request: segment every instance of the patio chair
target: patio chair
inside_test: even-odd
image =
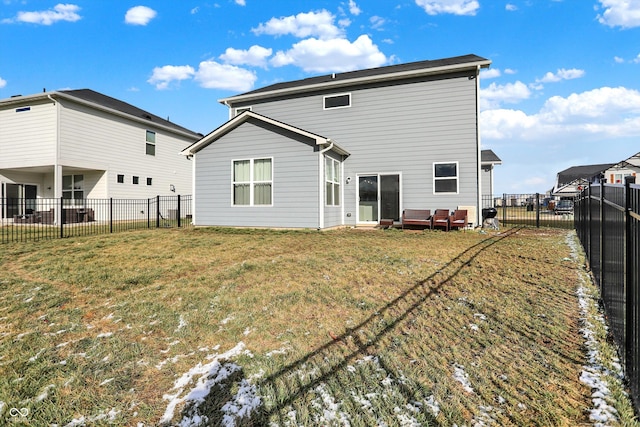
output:
[[[431,227],[432,231],[435,227],[443,227],[445,231],[449,231],[449,218],[450,212],[446,209],[437,209],[433,215],[431,221]]]
[[[455,210],[449,219],[449,225],[450,229],[456,228],[466,230],[467,225],[468,223],[467,210]]]

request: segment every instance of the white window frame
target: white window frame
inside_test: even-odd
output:
[[[63,185],[62,194],[64,202],[64,207],[80,207],[84,206],[84,201],[86,198],[85,189],[84,191],[85,174],[70,174],[68,175],[63,175]],[[71,177],[71,189],[64,189],[64,177]],[[80,186],[77,186],[76,181],[77,176],[82,177],[81,184]],[[80,199],[75,198],[76,192],[82,192],[82,198]],[[71,197],[65,199],[65,193],[70,194]],[[79,200],[81,202],[79,204],[75,201]]]
[[[145,136],[145,154],[149,156],[156,156],[156,137],[157,135],[155,131],[147,130],[146,129]],[[153,146],[153,154],[148,153],[147,151],[149,146]],[[149,141],[149,134],[153,134],[153,141]]]
[[[434,162],[432,171],[433,177],[433,195],[444,195],[459,194],[460,176],[459,161],[448,161],[446,162]],[[451,176],[443,177],[436,177],[436,165],[441,165],[444,164],[455,164],[456,168],[456,173],[455,177],[449,177]],[[456,182],[456,192],[436,192],[436,182],[440,180],[449,180],[455,178]]]
[[[350,108],[352,105],[352,96],[351,92],[347,92],[349,93],[343,93],[328,95],[323,97],[323,110],[330,110],[346,108]],[[349,101],[348,105],[343,106],[329,107],[326,106],[326,100],[329,98],[341,97],[342,96],[348,96]]]
[[[256,158],[232,159],[231,164],[231,207],[272,207],[274,202],[273,196],[274,192],[274,157],[257,157]],[[271,180],[266,180],[258,181],[254,179],[254,162],[257,160],[270,160],[271,164]],[[254,199],[255,195],[254,189],[257,184],[265,184],[268,183],[271,185],[271,197],[270,195],[271,204],[256,204]],[[235,184],[248,184],[250,189],[249,204],[235,204],[234,196]],[[243,162],[245,161],[249,161],[249,170],[250,176],[249,181],[234,181],[234,166],[236,162]]]
[[[325,180],[325,196],[324,198],[325,202],[325,206],[330,207],[337,207],[341,206],[342,196],[341,180],[342,174],[342,162],[332,157],[325,155],[325,168],[324,172]],[[332,167],[332,171],[337,171],[337,178],[334,178],[332,173],[330,178],[328,175],[327,160],[331,163]],[[328,202],[327,198],[328,194],[327,189],[327,184],[331,184],[331,203]],[[336,192],[335,187],[338,186],[338,201],[336,204],[335,198]]]

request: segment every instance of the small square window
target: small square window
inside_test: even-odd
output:
[[[124,183],[124,175],[122,174],[118,174],[117,177],[117,183]]]
[[[146,180],[148,186],[152,185],[152,178],[149,178],[149,176]]]
[[[137,176],[133,176],[132,179],[132,183],[137,185],[138,183],[139,185],[139,177]]]

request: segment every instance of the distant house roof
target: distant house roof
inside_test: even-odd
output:
[[[558,187],[572,183],[578,180],[588,180],[590,179],[614,165],[612,162],[607,164],[588,165],[571,167],[558,173],[557,180],[557,187]]]
[[[311,139],[315,141],[316,145],[326,145],[327,148],[341,155],[348,156],[350,153],[329,138],[316,134],[254,112],[247,110],[236,116],[183,150],[180,154],[187,156],[191,156],[209,145],[250,119],[269,124],[281,129],[286,130]]]
[[[324,88],[335,88],[360,83],[370,83],[378,81],[384,81],[433,74],[448,73],[457,71],[490,67],[491,61],[473,54],[461,56],[434,60],[428,60],[340,73],[335,73],[327,75],[312,77],[300,80],[278,83],[224,99],[218,101],[224,104],[232,102],[246,101],[290,93],[311,91]]]
[[[493,151],[489,149],[484,149],[486,150],[481,150],[481,163],[484,164],[502,164],[502,161]]]
[[[77,90],[64,90],[48,92],[44,92],[32,95],[22,96],[14,96],[8,99],[0,100],[0,105],[28,102],[34,100],[50,98],[51,99],[67,99],[89,105],[96,108],[112,112],[120,113],[140,121],[145,121],[153,123],[158,126],[166,128],[193,138],[201,137],[202,135],[130,104],[89,89],[79,89]]]

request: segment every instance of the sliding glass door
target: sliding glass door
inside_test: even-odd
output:
[[[358,196],[359,202],[357,223],[376,224],[382,219],[392,219],[398,221],[400,218],[400,174],[373,174],[358,176]]]

